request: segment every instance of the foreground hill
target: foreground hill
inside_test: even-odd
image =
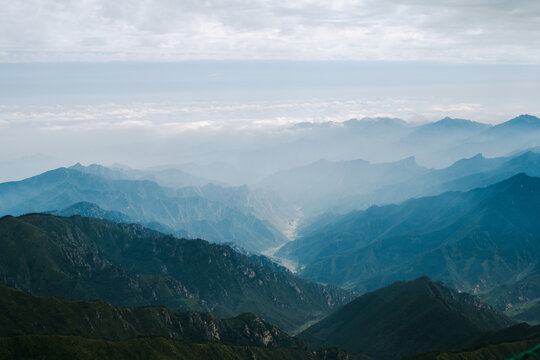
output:
[[[0,337],[31,334],[38,335],[72,335],[95,339],[124,340],[137,337],[149,337],[154,336],[201,343],[218,342],[233,345],[247,345],[267,347],[301,347],[300,342],[260,318],[248,313],[236,317],[223,320],[211,314],[194,312],[183,312],[162,307],[149,307],[127,308],[114,306],[102,301],[74,300],[67,300],[55,297],[37,297],[27,293],[0,285]]]
[[[0,219],[0,281],[6,285],[28,291],[34,294],[80,299],[85,298],[100,299],[122,306],[165,305],[174,309],[209,311],[224,317],[250,312],[262,317],[287,331],[293,331],[304,324],[322,317],[338,306],[352,300],[353,293],[333,287],[319,285],[299,278],[263,257],[241,255],[227,246],[212,244],[202,240],[186,240],[164,235],[135,224],[119,224],[97,219],[77,217],[63,218],[41,214],[32,214],[16,218],[9,216]]]
[[[425,277],[409,282],[397,282],[387,287],[361,296],[303,332],[298,336],[317,346],[336,346],[354,352],[360,352],[378,359],[398,359],[405,355],[420,353],[429,350],[440,350],[445,351],[463,349],[474,345],[493,342],[498,343],[508,339],[513,340],[517,337],[528,337],[537,330],[525,324],[513,327],[514,322],[491,307],[482,303],[477,297],[452,290],[439,283],[434,283]]]
[[[191,312],[181,312],[161,307],[126,308],[116,307],[102,301],[68,300],[52,297],[38,297],[0,285],[0,349],[2,359],[19,358],[65,358],[86,359],[109,358],[141,359],[145,358],[220,359],[267,359],[344,359],[353,357],[337,350],[323,350],[315,351],[254,315],[244,314],[237,317],[223,320],[210,314]]]
[[[161,231],[170,229],[175,235],[204,238],[214,242],[233,242],[242,247],[256,252],[277,246],[286,241],[285,236],[265,218],[284,224],[286,220],[279,218],[278,213],[287,219],[288,213],[285,205],[271,207],[272,201],[253,195],[246,187],[224,188],[212,184],[201,188],[175,189],[163,187],[149,180],[141,180],[119,179],[110,174],[113,170],[95,165],[85,168],[79,165],[72,168],[59,168],[25,180],[0,184],[0,215],[18,215],[35,212],[46,212],[65,209],[84,202],[94,204],[107,211],[126,215],[130,220]]]
[[[47,335],[25,335],[13,337],[0,338],[0,351],[2,351],[2,359],[9,360],[24,359],[87,360],[118,359],[135,360],[201,360],[302,360],[370,360],[366,357],[361,355],[352,355],[338,349],[309,350],[289,348],[266,348],[250,346],[237,346],[218,343],[210,343],[200,344],[156,337],[131,339],[119,341],[110,341],[71,336]]]
[[[312,280],[357,288],[361,291],[367,291],[382,287],[396,280],[407,280],[424,275],[443,281],[453,287],[467,291],[478,291],[487,290],[510,281],[515,281],[534,271],[540,260],[540,179],[521,174],[491,186],[466,192],[450,192],[437,196],[410,200],[402,204],[371,208],[365,211],[353,212],[338,218],[282,248],[279,254],[299,260],[300,274]]]

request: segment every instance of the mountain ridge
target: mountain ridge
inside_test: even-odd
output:
[[[384,288],[363,295],[342,307],[321,321],[301,333],[299,337],[317,346],[338,346],[352,352],[361,352],[380,360],[393,359],[430,350],[457,350],[482,342],[494,332],[510,327],[516,323],[488,306],[484,304],[476,297],[447,288],[441,283],[435,283],[425,276],[411,281],[398,281]]]
[[[299,261],[299,274],[319,282],[338,284],[364,291],[372,290],[399,279],[405,280],[426,274],[464,291],[477,291],[499,285],[512,278],[512,274],[525,273],[537,262],[535,254],[540,254],[540,245],[533,239],[540,234],[540,228],[536,220],[540,212],[540,178],[519,174],[489,187],[475,189],[468,192],[449,192],[435,196],[409,200],[399,205],[376,206],[337,217],[322,227],[315,227],[313,232],[306,231],[304,236],[284,246],[277,255]],[[510,242],[506,240],[511,237],[516,240]]]
[[[297,277],[284,268],[261,256],[244,256],[224,245],[212,244],[202,240],[179,239],[133,224],[118,224],[103,220],[76,216],[64,218],[41,214],[31,214],[19,217],[5,216],[0,221],[0,282],[39,295],[60,296],[73,299],[96,298],[122,306],[165,305],[174,309],[212,312],[224,318],[246,312],[253,312],[287,331],[293,331],[307,322],[318,319],[354,297],[354,293],[329,286],[322,286]]]

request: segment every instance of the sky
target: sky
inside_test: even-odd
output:
[[[0,0],[0,180],[20,178],[54,166],[76,162],[127,163],[138,167],[174,161],[181,162],[199,158],[209,143],[220,144],[228,151],[246,143],[245,138],[259,139],[273,133],[276,139],[298,122],[341,122],[353,118],[386,116],[401,118],[414,123],[433,121],[449,116],[496,124],[523,113],[540,115],[540,2],[536,0],[403,1],[383,0],[349,1],[208,1],[138,0],[122,1]],[[160,142],[190,143],[175,158],[159,152]],[[144,163],[129,158],[130,149],[144,145],[156,150]],[[18,172],[13,166],[22,160],[30,165]]]
[[[29,61],[156,61],[244,59],[277,60],[437,61],[456,63],[517,63],[538,64],[540,60],[540,40],[538,26],[540,19],[540,3],[535,0],[403,0],[318,1],[306,0],[284,1],[252,0],[119,0],[115,1],[101,0],[68,1],[56,0],[2,0],[0,16],[0,61],[10,62]]]

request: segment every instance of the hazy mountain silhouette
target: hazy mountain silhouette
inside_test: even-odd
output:
[[[364,211],[357,211],[335,218],[322,226],[315,226],[311,233],[307,227],[304,236],[282,248],[279,254],[299,260],[300,275],[313,280],[366,290],[376,289],[396,280],[406,280],[425,274],[459,289],[468,291],[489,289],[526,274],[534,269],[540,258],[540,224],[537,220],[540,215],[540,179],[520,174],[494,185],[465,192],[450,192],[436,196],[410,200],[401,204],[370,208]]]

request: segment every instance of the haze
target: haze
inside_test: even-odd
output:
[[[255,2],[172,3],[164,1],[130,3],[95,1],[80,3],[37,1],[4,3],[0,21],[0,152],[0,181],[17,180],[56,167],[79,163],[122,164],[138,168],[196,162],[202,164],[222,163],[244,168],[249,178],[235,179],[234,183],[255,182],[276,171],[326,158],[333,160],[363,159],[371,161],[395,161],[414,154],[423,166],[443,167],[459,158],[436,159],[425,156],[410,148],[396,147],[386,137],[364,143],[360,148],[336,148],[336,139],[329,133],[309,137],[293,124],[334,122],[377,117],[399,118],[413,124],[437,121],[447,116],[491,124],[501,123],[523,113],[540,115],[540,59],[536,24],[540,9],[535,1],[471,2],[451,1],[429,2],[360,1],[331,3],[309,2],[290,4]]]

